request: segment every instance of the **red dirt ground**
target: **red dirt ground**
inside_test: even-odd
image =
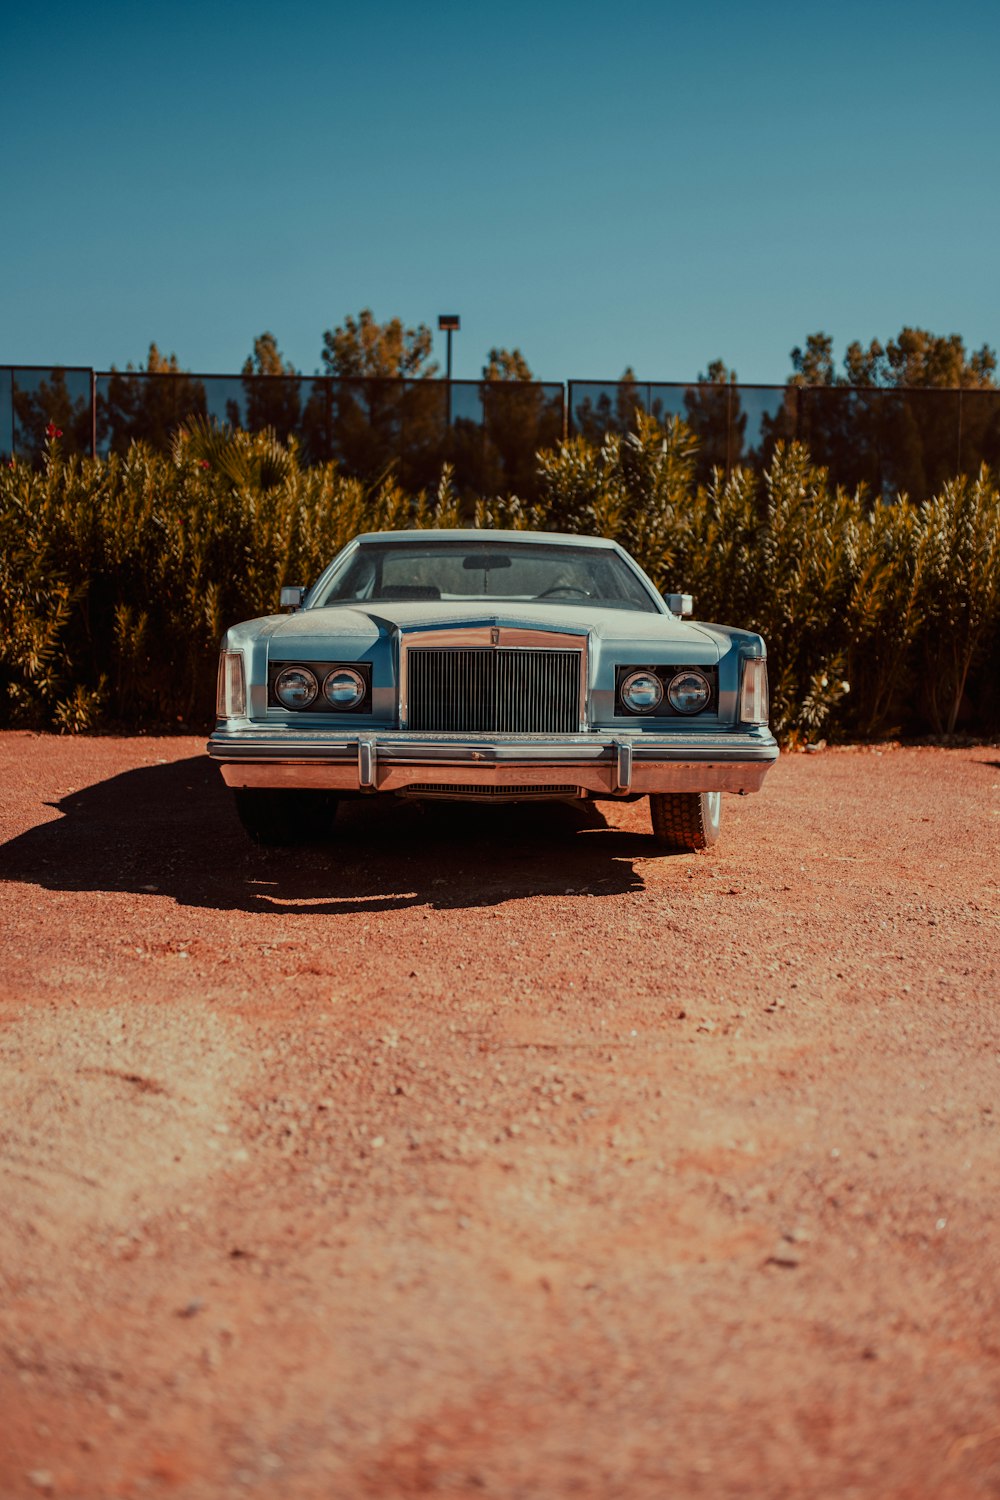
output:
[[[587,820],[567,809],[426,811],[402,804],[348,806],[333,844],[302,852],[261,852],[246,842],[199,740],[66,740],[11,732],[0,737],[4,971],[0,1008],[0,1272],[0,1496],[364,1499],[431,1496],[454,1500],[663,1500],[667,1497],[971,1497],[1000,1495],[1000,857],[1000,750],[891,749],[783,757],[759,797],[725,799],[722,842],[703,856],[655,856],[642,802]]]

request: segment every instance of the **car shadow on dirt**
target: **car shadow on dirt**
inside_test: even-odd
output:
[[[237,821],[230,794],[208,758],[195,757],[131,770],[72,793],[51,805],[60,815],[0,845],[0,879],[32,883],[49,890],[163,893],[183,905],[253,912],[329,914],[376,912],[426,905],[441,909],[486,906],[524,897],[588,893],[600,897],[644,889],[632,862],[655,852],[649,837],[609,827],[597,807],[535,803],[482,808],[463,803],[423,805],[390,798],[342,802],[331,838],[296,849],[260,849],[251,844]]]

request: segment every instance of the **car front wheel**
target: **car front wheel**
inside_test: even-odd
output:
[[[293,846],[318,841],[329,835],[338,800],[335,795],[324,791],[244,788],[234,791],[237,814],[244,829],[256,844],[268,846]]]
[[[718,840],[721,817],[721,792],[704,792],[700,793],[654,793],[649,796],[652,827],[655,840],[662,848],[675,852],[692,852],[710,847]]]

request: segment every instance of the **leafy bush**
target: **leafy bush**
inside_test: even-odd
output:
[[[54,438],[41,473],[19,463],[0,472],[0,673],[6,680],[7,722],[71,730],[110,726],[156,727],[204,725],[212,714],[218,641],[228,623],[273,611],[282,582],[314,578],[340,546],[360,529],[459,524],[457,504],[445,477],[438,496],[407,497],[389,480],[372,489],[340,475],[332,465],[305,468],[267,432],[224,434],[200,425],[178,435],[170,458],[139,444],[106,460],[62,458]]]
[[[1000,492],[990,471],[948,482],[930,502],[886,504],[834,487],[800,444],[778,445],[763,477],[740,469],[696,485],[697,440],[677,418],[660,425],[638,411],[635,431],[590,443],[580,437],[538,455],[540,500],[528,506],[512,495],[479,501],[475,520],[482,527],[539,528],[613,536],[638,558],[659,588],[693,592],[699,615],[759,629],[769,645],[774,727],[784,740],[995,727],[1000,716],[996,664],[1000,643]],[[282,583],[311,581],[342,544],[360,530],[462,525],[462,507],[446,467],[436,493],[405,494],[391,477],[374,486],[343,476],[333,464],[306,466],[270,432],[231,432],[197,419],[177,433],[169,458],[139,443],[103,461],[64,456],[54,435],[42,471],[16,463],[0,472],[0,678],[6,687],[4,721],[76,732],[105,727],[203,726],[211,720],[217,642],[227,624],[273,610]]]

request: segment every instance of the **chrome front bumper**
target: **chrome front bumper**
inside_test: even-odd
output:
[[[498,794],[548,788],[607,796],[641,795],[652,792],[723,791],[742,793],[756,792],[779,754],[776,742],[765,726],[728,731],[616,734],[612,732],[559,736],[531,735],[471,735],[378,730],[330,734],[279,726],[219,727],[208,741],[208,753],[219,765],[226,783],[233,788],[299,788],[399,793],[418,788],[432,796],[435,785],[455,797],[467,785],[470,797],[491,788]]]

